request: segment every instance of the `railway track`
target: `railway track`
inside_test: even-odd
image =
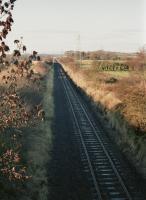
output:
[[[81,156],[81,160],[83,164],[86,175],[89,181],[90,186],[92,195],[92,200],[144,200],[146,199],[137,188],[134,177],[135,177],[134,172],[131,172],[127,165],[122,159],[120,153],[118,153],[109,139],[100,126],[100,124],[97,126],[87,108],[80,97],[77,93],[70,81],[61,67],[58,67],[58,72],[62,82],[68,100],[68,104],[70,108],[74,123],[75,131],[75,136],[80,148]]]

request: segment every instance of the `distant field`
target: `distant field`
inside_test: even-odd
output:
[[[93,61],[94,60],[82,60],[82,64],[85,65],[83,64],[87,65],[91,65]]]
[[[95,60],[82,60],[81,62],[81,66],[84,67],[90,67]],[[122,60],[114,60],[116,61],[112,60],[98,60],[95,62],[99,63],[97,62],[103,62],[116,63],[123,63],[126,61]],[[77,62],[80,63],[79,59]]]
[[[114,63],[114,62],[118,62],[121,63],[126,61],[124,60],[96,60],[98,62],[103,62],[101,61],[105,62],[103,61]],[[94,61],[96,61],[94,60],[82,60],[82,63],[86,64],[90,64]]]
[[[87,67],[85,68],[91,67],[93,60],[81,60],[83,61],[77,60],[76,63],[82,67]]]
[[[111,75],[114,77],[118,77],[116,78],[121,77],[128,77],[129,76],[129,72],[127,71],[104,71],[103,73]],[[94,60],[82,60],[81,63],[81,67],[86,68],[90,68],[91,67]],[[115,63],[115,62],[120,63],[124,63],[124,59],[123,61],[121,60],[115,60],[117,61],[111,60],[106,60],[106,62]],[[105,60],[97,60],[97,62],[105,62]],[[145,72],[145,76],[146,78],[146,74]],[[80,63],[80,61],[77,62]]]
[[[116,78],[121,77],[129,77],[129,72],[127,71],[107,71],[103,72],[103,73],[111,75],[114,77],[118,77]]]
[[[108,74],[114,77],[118,78],[122,77],[121,78],[125,77],[129,77],[130,73],[129,71],[103,71],[103,73]],[[94,60],[82,60],[80,64],[80,62],[79,59],[77,62],[81,67],[86,68],[90,68],[92,65]],[[123,60],[114,60],[116,61],[112,60],[98,60],[95,62],[102,62],[117,63],[125,63],[125,61]],[[146,72],[145,70],[144,74],[145,80],[146,78]]]

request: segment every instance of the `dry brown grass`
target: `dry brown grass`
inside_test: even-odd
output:
[[[123,77],[117,78],[117,82],[111,83],[107,82],[113,75],[107,73],[97,72],[94,68],[90,69],[81,69],[76,67],[73,62],[68,63],[67,57],[66,59],[61,59],[60,61],[63,65],[64,69],[75,83],[81,88],[85,91],[86,95],[92,99],[92,104],[95,112],[101,110],[103,115],[101,120],[108,119],[106,122],[109,129],[109,133],[111,137],[118,145],[124,153],[133,164],[138,171],[146,178],[146,81],[142,73],[132,73],[127,77]]]
[[[119,108],[121,109],[119,111],[121,114],[129,124],[130,126],[134,127],[137,133],[144,132],[146,132],[146,84],[143,78],[143,77],[138,74],[132,74],[131,76],[127,77],[120,78],[117,82],[112,84],[108,83],[106,83],[106,80],[113,76],[109,75],[111,74],[107,74],[100,72],[98,72],[94,69],[85,69],[79,68],[74,64],[72,60],[68,60],[67,58],[60,60],[63,64],[65,70],[79,87],[83,89],[87,94],[89,96],[91,96],[93,100],[97,103],[103,104],[101,105],[108,110],[115,111]]]
[[[38,61],[34,61],[32,67],[31,68],[34,72],[35,73],[42,75],[46,75],[48,72],[48,64],[44,62]]]

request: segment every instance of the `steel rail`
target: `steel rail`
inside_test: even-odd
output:
[[[99,135],[97,134],[96,129],[93,124],[89,117],[89,116],[86,111],[79,98],[72,87],[69,81],[68,80],[68,85],[76,97],[76,98],[78,101],[78,102],[82,108],[82,109],[88,120],[93,129],[94,132],[102,147],[105,153],[108,158],[108,160],[109,160],[112,167],[115,172],[115,173],[117,176],[125,192],[126,193],[129,200],[132,200],[132,198],[129,192],[124,183],[124,182],[121,177],[117,169],[116,168],[116,167],[111,158],[102,141]]]
[[[95,175],[90,159],[86,146],[84,142],[84,140],[82,136],[79,124],[74,111],[70,98],[68,94],[67,89],[65,85],[65,83],[66,82],[62,81],[65,92],[70,106],[75,122],[75,123],[77,127],[78,131],[77,131],[80,137],[82,145],[83,145],[84,151],[86,156],[90,171],[93,181],[95,189],[97,194],[98,200],[102,200],[102,196],[97,182],[96,179]],[[63,81],[63,76],[62,79]]]

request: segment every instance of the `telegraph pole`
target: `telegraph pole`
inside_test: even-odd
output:
[[[77,53],[76,57],[78,57],[75,59],[79,60],[79,66],[81,67],[82,62],[81,53],[81,40],[80,33],[77,38]]]

